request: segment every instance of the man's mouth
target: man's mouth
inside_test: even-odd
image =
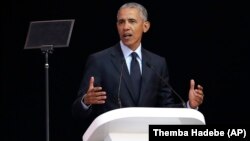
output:
[[[128,33],[127,33],[123,35],[124,39],[128,39],[132,37],[132,34]]]

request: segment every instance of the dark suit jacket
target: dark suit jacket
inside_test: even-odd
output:
[[[119,108],[118,99],[118,92],[121,100],[122,107],[173,107],[180,106],[179,104],[175,104],[172,93],[168,87],[161,80],[159,76],[163,77],[166,80],[168,80],[168,74],[166,62],[164,58],[157,55],[142,48],[142,84],[140,96],[138,103],[134,100],[130,77],[127,66],[124,62],[124,57],[121,50],[120,44],[116,44],[116,45],[94,54],[90,55],[87,61],[81,86],[80,85],[79,96],[76,100],[73,105],[73,115],[78,117],[82,120],[89,119],[90,123],[96,116],[113,109]],[[99,86],[103,87],[103,90],[106,91],[107,95],[106,103],[101,105],[92,105],[88,110],[84,109],[81,103],[82,96],[88,91],[89,81],[91,76],[95,76],[95,86]],[[121,83],[118,82],[121,74],[123,75]],[[119,93],[118,91],[119,83],[121,88]],[[122,65],[124,70],[121,72]]]

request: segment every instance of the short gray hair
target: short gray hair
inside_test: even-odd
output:
[[[121,6],[118,11],[117,16],[119,12],[122,8],[135,8],[139,10],[141,18],[145,21],[149,20],[148,19],[148,14],[146,8],[142,5],[138,3],[132,2],[128,3],[126,3]]]

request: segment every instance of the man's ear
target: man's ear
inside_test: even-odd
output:
[[[149,30],[150,26],[150,22],[149,21],[145,21],[143,27],[143,32],[145,33]]]

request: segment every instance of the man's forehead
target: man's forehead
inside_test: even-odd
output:
[[[135,19],[139,18],[139,11],[135,8],[124,8],[120,9],[120,10],[117,17],[119,19],[117,20],[125,19],[123,20],[128,19]]]

